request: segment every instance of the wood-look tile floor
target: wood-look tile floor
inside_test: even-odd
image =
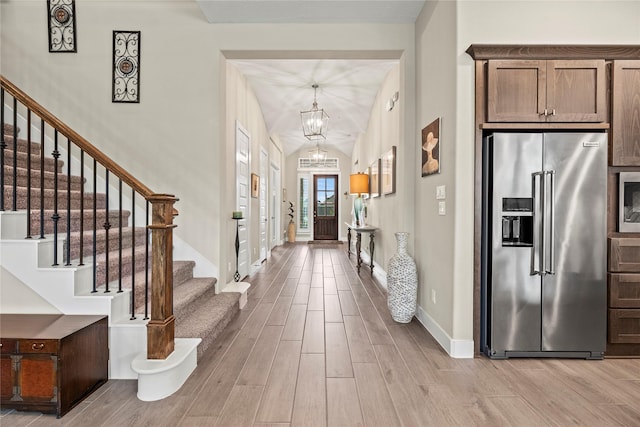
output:
[[[449,357],[419,323],[396,324],[387,313],[385,295],[370,278],[367,268],[358,276],[342,245],[288,244],[276,249],[260,271],[249,279],[252,284],[247,307],[234,319],[213,348],[200,361],[196,370],[181,389],[169,398],[155,402],[141,402],[136,397],[136,381],[111,380],[61,419],[49,415],[3,410],[0,419],[1,426],[277,426],[496,426],[640,426],[640,359],[606,359],[602,361],[517,359],[493,361],[483,357],[472,359],[454,359]]]

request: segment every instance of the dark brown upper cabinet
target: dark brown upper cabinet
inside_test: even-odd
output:
[[[612,70],[612,125],[611,136],[612,140],[611,151],[611,165],[616,166],[640,166],[640,60],[614,60]]]
[[[562,122],[606,122],[606,80],[604,60],[528,60],[489,60],[487,79],[487,122],[534,122],[539,123]]]

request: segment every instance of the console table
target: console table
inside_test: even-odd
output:
[[[351,231],[353,230],[356,234],[356,245],[357,267],[357,271],[359,275],[362,263],[361,252],[361,233],[369,233],[369,239],[370,263],[368,266],[373,277],[374,262],[373,264],[375,244],[374,239],[378,228],[373,226],[355,226],[350,223],[345,223],[347,227],[347,238],[348,242],[347,249],[347,253],[350,259],[351,250],[350,252],[351,245]]]
[[[0,314],[0,369],[2,373],[1,380],[0,407],[56,414],[59,418],[108,380],[108,325],[106,316],[98,315],[82,315]]]

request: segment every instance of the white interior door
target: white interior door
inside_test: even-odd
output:
[[[280,169],[273,163],[271,164],[270,189],[270,204],[269,208],[270,222],[270,248],[273,248],[279,244],[281,211],[280,192]]]
[[[250,262],[249,251],[249,241],[250,195],[250,155],[251,139],[249,133],[236,120],[236,180],[237,184],[236,199],[238,210],[243,212],[244,219],[238,221],[238,233],[239,241],[238,260],[237,258],[238,265],[237,269],[241,279],[245,277],[249,274],[249,266]]]
[[[262,148],[260,154],[260,178],[259,197],[260,215],[259,219],[260,223],[259,237],[260,255],[259,261],[261,262],[267,259],[267,224],[268,220],[267,211],[267,200],[268,196],[267,192],[268,176],[268,152]]]

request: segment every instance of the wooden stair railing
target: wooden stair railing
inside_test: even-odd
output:
[[[45,230],[44,186],[45,166],[45,134],[53,134],[55,140],[52,155],[55,170],[53,180],[54,213],[51,217],[54,237],[54,265],[59,265],[57,261],[57,243],[59,222],[65,216],[58,211],[59,175],[59,158],[64,147],[59,147],[59,135],[67,139],[67,176],[66,191],[67,197],[66,218],[67,248],[66,265],[70,265],[71,202],[72,187],[71,166],[73,150],[79,150],[80,194],[80,256],[79,265],[83,265],[83,251],[85,214],[84,205],[85,196],[84,191],[85,169],[91,166],[84,161],[85,154],[93,158],[93,214],[88,216],[93,218],[93,292],[97,292],[96,237],[96,218],[98,214],[96,195],[96,183],[99,178],[105,180],[106,200],[104,229],[106,237],[105,292],[109,292],[109,230],[111,226],[109,211],[109,176],[113,175],[119,180],[118,230],[121,237],[123,225],[122,183],[126,184],[131,190],[132,227],[135,226],[135,195],[140,195],[145,199],[147,208],[146,228],[151,232],[151,315],[147,327],[147,359],[165,359],[174,351],[173,278],[173,218],[179,214],[173,205],[178,199],[172,195],[155,193],[97,148],[0,74],[0,128],[2,132],[0,143],[0,184],[2,191],[0,202],[0,211],[5,211],[5,199],[13,202],[10,210],[17,210],[18,154],[18,110],[24,113],[27,124],[26,137],[28,149],[27,156],[27,238],[31,238],[31,214],[32,190],[40,194],[40,238],[44,238]],[[33,121],[40,119],[40,153],[32,153],[32,127],[38,131]],[[5,140],[5,124],[13,124],[13,153]],[[132,271],[132,285],[131,318],[135,319],[135,271]],[[14,160],[6,169],[12,171],[12,185],[6,185],[5,164],[12,155]],[[5,102],[12,109],[13,117],[10,122],[5,121]],[[148,318],[146,298],[149,274],[145,273],[145,318]],[[40,188],[32,188],[32,175],[40,178]],[[40,156],[40,170],[32,166],[32,157],[36,158]],[[122,265],[120,265],[118,292],[122,292]],[[105,170],[100,178],[97,174],[98,164]],[[119,260],[122,264],[122,240],[120,240]],[[151,222],[149,225],[149,203],[151,207]],[[135,256],[132,249],[132,263],[135,264]],[[135,231],[131,240],[135,243]],[[148,255],[145,260],[145,271],[148,260]]]

